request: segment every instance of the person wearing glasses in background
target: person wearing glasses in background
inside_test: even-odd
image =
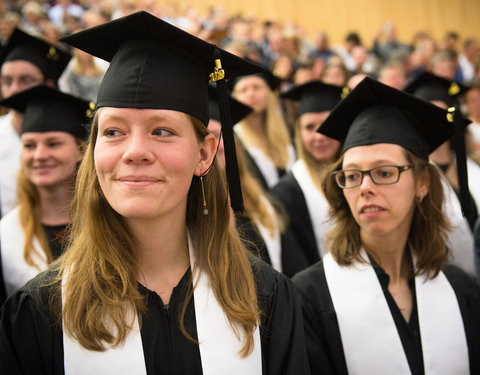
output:
[[[459,374],[480,373],[480,291],[470,277],[460,269],[445,263],[449,253],[446,243],[448,220],[442,212],[443,192],[439,169],[428,162],[428,154],[453,135],[454,127],[450,120],[455,121],[457,126],[464,126],[463,119],[424,101],[370,79],[366,78],[332,112],[319,131],[344,143],[342,156],[331,168],[323,183],[326,196],[331,205],[330,213],[335,226],[328,236],[328,254],[319,262],[295,276],[294,281],[302,292],[306,340],[312,374]]]
[[[43,84],[54,87],[58,79],[67,65],[71,57],[70,53],[64,51],[41,39],[26,33],[19,29],[15,29],[7,44],[0,54],[0,81],[1,95],[4,100],[17,93],[37,85]],[[0,169],[1,173],[0,184],[0,217],[9,212],[16,204],[16,176],[20,166],[20,156],[21,146],[20,137],[23,115],[12,108],[7,114],[0,117]]]

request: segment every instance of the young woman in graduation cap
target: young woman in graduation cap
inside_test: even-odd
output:
[[[87,111],[91,111],[89,102],[60,92],[46,86],[36,86],[1,101],[0,105],[8,106],[23,114],[21,137],[22,148],[21,155],[21,166],[18,176],[18,205],[0,220],[1,261],[7,295],[11,294],[29,280],[48,267],[46,266],[60,256],[66,244],[66,228],[70,221],[68,209],[73,193],[76,172],[84,154],[87,131],[83,125],[88,121]]]
[[[51,44],[40,38],[31,35],[17,28],[13,32],[4,48],[0,52],[0,85],[2,98],[7,98],[21,91],[36,85],[43,84],[55,87],[60,76],[70,60],[71,54]],[[12,108],[8,113],[0,117],[0,168],[1,173],[0,184],[0,217],[8,213],[16,205],[16,176],[20,167],[20,156],[21,144],[19,139],[23,118],[22,114]]]
[[[284,98],[299,102],[298,111],[298,118],[295,125],[295,140],[298,159],[292,167],[292,171],[283,176],[271,192],[285,207],[292,230],[304,256],[308,261],[308,265],[314,264],[326,253],[325,244],[325,234],[329,228],[327,220],[329,206],[321,189],[321,175],[327,165],[335,161],[339,157],[341,142],[316,132],[327,117],[334,106],[348,93],[348,89],[323,83],[319,81],[313,81],[296,87],[281,95]]]
[[[256,72],[258,67],[178,29],[146,12],[139,12],[64,38],[67,43],[110,62],[110,66],[101,84],[88,147],[78,173],[74,200],[71,239],[67,250],[60,262],[9,298],[3,307],[0,329],[0,372],[10,373],[155,374],[161,373],[204,374],[284,374],[309,373],[303,337],[301,310],[293,285],[283,276],[261,262],[248,256],[232,223],[225,179],[214,160],[217,144],[214,136],[208,132],[208,75],[224,90],[223,77]],[[225,141],[226,167],[233,210],[241,210],[238,180],[234,181],[235,164],[232,155],[233,134],[230,124],[222,129]],[[223,91],[221,117],[228,120],[227,93]]]
[[[459,185],[455,152],[455,138],[447,140],[441,145],[429,156],[429,160],[435,163],[441,170],[445,176],[442,180],[444,184],[445,198],[445,212],[452,226],[448,236],[448,244],[452,251],[452,263],[460,267],[473,277],[475,277],[473,250],[473,229],[480,206],[480,166],[467,156],[468,181],[469,191],[471,195],[471,204],[473,215],[468,219],[463,216],[459,198]],[[425,72],[416,77],[404,90],[421,99],[428,101],[444,109],[451,107],[459,108],[459,98],[466,88],[453,81],[440,77],[428,72]]]
[[[245,209],[243,214],[235,216],[237,229],[246,246],[254,253],[258,255],[275,269],[290,277],[308,265],[305,257],[302,256],[301,250],[287,222],[283,208],[263,188],[257,179],[253,176],[248,168],[246,158],[241,147],[236,147],[240,179],[242,183],[242,195],[244,199]],[[217,154],[217,158],[221,166],[225,169],[225,159],[223,149],[223,140],[221,136],[221,126],[217,92],[213,86],[209,86],[209,104],[210,120],[208,128],[219,140],[219,150]],[[232,116],[232,122],[235,124],[250,113],[252,109],[230,97],[230,108]]]
[[[232,95],[237,100],[253,109],[251,113],[239,122],[235,128],[235,133],[245,151],[250,171],[259,180],[263,187],[267,191],[274,186],[285,172],[290,170],[295,160],[295,153],[286,124],[283,118],[276,90],[280,81],[270,72],[265,71],[264,73],[239,77],[234,83]]]
[[[303,293],[306,340],[312,373],[357,374],[480,374],[480,291],[470,277],[455,266],[444,266],[449,253],[446,243],[448,222],[442,211],[443,193],[439,170],[428,162],[428,155],[453,134],[454,130],[464,126],[462,118],[419,99],[370,79],[366,78],[334,109],[319,131],[344,143],[341,157],[324,181],[326,196],[331,205],[331,217],[335,225],[329,235],[328,252],[321,261],[295,276],[294,281]],[[462,189],[466,187],[466,176],[461,175]]]

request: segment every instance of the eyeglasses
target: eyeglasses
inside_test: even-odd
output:
[[[387,165],[370,169],[365,171],[353,169],[347,170],[341,170],[333,172],[336,182],[341,189],[348,189],[357,187],[362,184],[364,175],[368,174],[373,182],[378,185],[388,185],[398,183],[401,173],[412,168],[414,166],[412,165],[397,166]]]

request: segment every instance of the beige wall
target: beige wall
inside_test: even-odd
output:
[[[239,11],[248,15],[257,15],[261,20],[275,14],[279,20],[293,20],[305,28],[308,36],[313,37],[316,31],[322,30],[327,31],[333,43],[341,42],[347,32],[353,30],[358,31],[367,45],[372,41],[381,24],[389,19],[395,23],[400,39],[409,42],[416,31],[423,30],[430,32],[437,39],[442,37],[446,31],[454,30],[458,32],[461,38],[475,36],[480,39],[480,0],[223,0],[216,3],[223,5],[230,13]],[[212,4],[212,0],[188,0],[189,4],[203,11]]]

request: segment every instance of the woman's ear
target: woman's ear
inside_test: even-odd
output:
[[[204,174],[209,169],[212,164],[214,160],[217,149],[217,140],[213,134],[209,133],[203,139],[200,145],[200,151],[199,149],[200,157],[197,166],[195,170],[195,175],[200,176]]]
[[[431,178],[430,177],[430,173],[428,167],[425,167],[424,169],[419,176],[417,180],[417,196],[423,196],[423,197],[427,195],[429,191]]]

